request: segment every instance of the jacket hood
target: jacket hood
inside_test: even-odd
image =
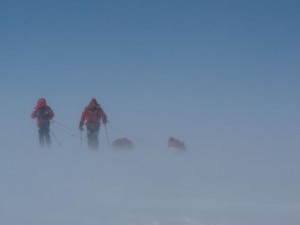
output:
[[[37,107],[41,107],[46,106],[46,100],[43,98],[39,98],[41,99],[38,99],[37,103]]]
[[[90,101],[89,106],[96,105],[98,104],[96,99],[94,98],[93,97]]]

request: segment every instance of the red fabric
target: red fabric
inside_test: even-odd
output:
[[[87,107],[86,106],[84,110],[82,113],[80,121],[80,124],[82,124],[86,121],[87,125],[89,123],[100,123],[101,120],[101,118],[103,123],[107,123],[107,117],[105,113],[102,108],[101,108],[99,104],[96,104],[96,105],[94,108],[93,105],[95,103],[93,100],[93,98],[90,103]]]
[[[34,109],[31,115],[32,118],[37,120],[37,125],[40,126],[49,126],[50,122],[49,122],[54,116],[53,110],[48,106],[47,105],[41,106],[40,106],[38,102],[38,104]]]
[[[91,100],[89,104],[90,106],[94,105],[95,106],[98,104],[96,99],[95,98],[91,99]]]
[[[45,106],[46,106],[46,100],[43,98],[39,98],[41,99],[38,99],[37,103],[37,107],[40,107],[38,108]]]

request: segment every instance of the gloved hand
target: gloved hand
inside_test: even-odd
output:
[[[81,121],[79,124],[79,129],[80,131],[84,131],[83,124]]]

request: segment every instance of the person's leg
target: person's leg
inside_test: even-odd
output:
[[[87,134],[88,142],[88,146],[92,149],[97,149],[99,146],[99,142],[98,138],[99,132],[99,127],[91,127],[87,128]]]
[[[39,139],[39,144],[42,148],[43,147],[45,143],[44,138],[44,131],[43,127],[39,127],[38,129]]]
[[[44,133],[46,143],[50,148],[51,144],[50,129],[48,125],[46,128],[45,126]]]

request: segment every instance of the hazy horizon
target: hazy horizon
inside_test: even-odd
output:
[[[114,0],[65,1],[12,0],[0,2],[0,171],[0,223],[12,225],[84,225],[254,225],[296,225],[300,224],[299,135],[299,95],[300,2],[292,0],[261,1],[226,1],[166,0],[162,1]],[[108,116],[107,135],[102,125],[100,132],[100,151],[89,151],[84,140],[81,144],[78,126],[81,113],[92,97],[96,98]],[[52,148],[39,149],[36,122],[29,116],[40,97],[45,98],[56,114],[51,124]],[[115,151],[107,143],[124,136],[133,141],[136,150],[127,152]],[[187,151],[178,153],[167,148],[167,141],[170,135],[186,143]]]

